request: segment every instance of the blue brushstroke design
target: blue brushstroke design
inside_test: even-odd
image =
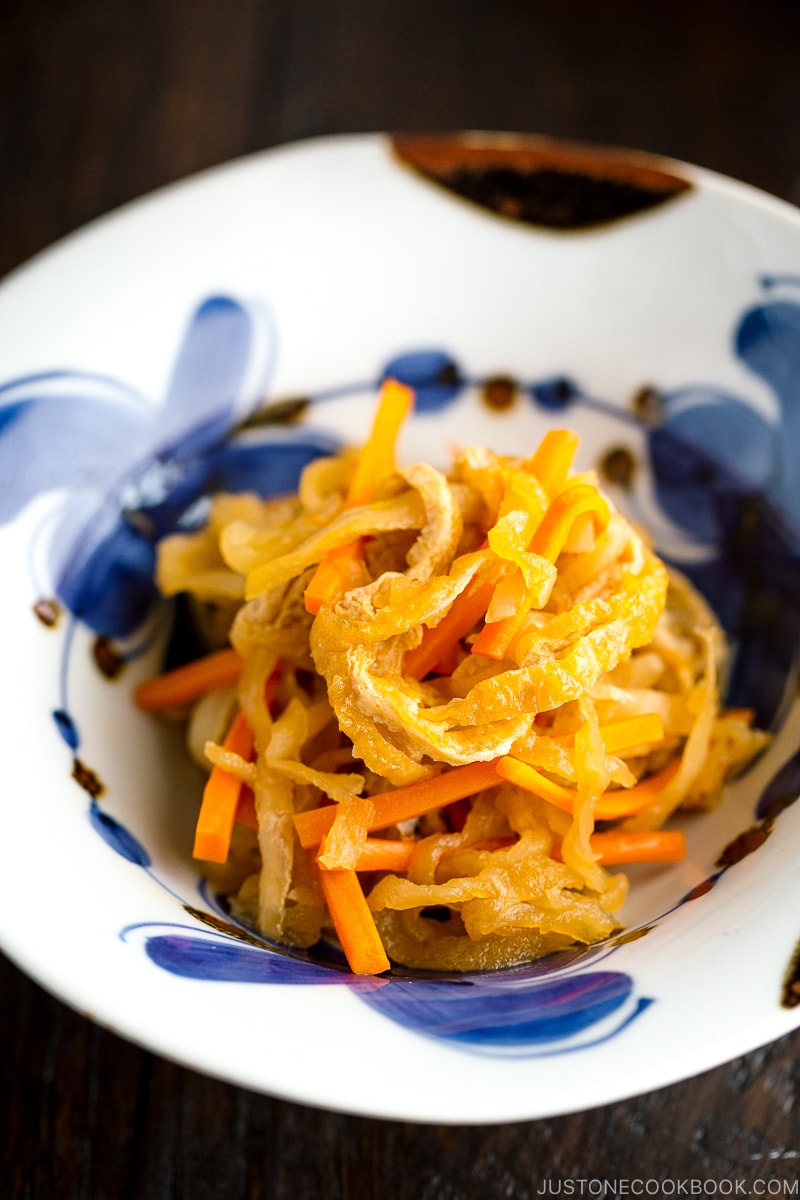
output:
[[[69,748],[73,751],[77,751],[80,744],[80,737],[74,721],[68,712],[62,709],[53,710],[52,716],[60,736]]]
[[[673,565],[680,567],[707,598],[737,647],[727,698],[730,704],[755,708],[757,724],[771,729],[782,723],[792,698],[789,683],[800,667],[800,435],[800,305],[794,299],[755,304],[738,321],[731,344],[740,360],[773,390],[779,407],[779,419],[768,419],[744,399],[705,385],[681,388],[662,395],[659,421],[645,432],[653,489],[659,507],[686,536],[686,547],[705,550],[702,559],[671,555]]]
[[[538,381],[532,384],[529,389],[530,396],[537,405],[546,411],[560,412],[568,408],[574,403],[581,400],[583,394],[580,388],[573,380],[566,376],[557,376]]]
[[[659,503],[666,515],[699,542],[715,542],[727,535],[730,500],[753,494],[768,479],[775,456],[776,429],[765,422],[759,413],[738,398],[707,388],[688,388],[674,391],[662,397],[662,424],[648,431],[648,449]]]
[[[435,981],[389,981],[386,986],[361,998],[374,1010],[415,1032],[446,1041],[475,1047],[528,1049],[567,1040],[601,1022],[622,1007],[632,994],[633,982],[629,975],[619,972],[585,972],[561,978],[522,980],[502,974],[470,977],[469,986],[460,988]]]
[[[263,495],[277,495],[294,491],[304,468],[317,458],[334,454],[342,449],[342,439],[326,431],[311,429],[292,430],[276,429],[270,432],[269,439],[247,441],[243,439],[222,444],[208,465],[208,476],[203,482],[203,489],[211,493],[220,491],[235,492],[251,491]]]
[[[293,426],[242,431],[241,423],[267,393],[251,387],[254,360],[266,349],[256,334],[257,313],[228,296],[204,300],[189,320],[163,404],[154,407],[123,385],[98,375],[46,372],[0,386],[0,471],[7,482],[0,500],[0,522],[11,520],[33,496],[57,486],[70,492],[50,544],[50,564],[58,596],[74,617],[64,642],[60,703],[52,715],[60,736],[73,752],[81,741],[67,701],[67,665],[76,621],[106,636],[125,638],[141,627],[157,598],[152,579],[157,540],[190,524],[210,492],[251,490],[266,495],[293,490],[306,463],[341,446],[332,431]],[[582,390],[567,373],[519,385],[541,410],[555,414],[573,406],[591,409],[644,432],[655,498],[663,512],[684,537],[686,550],[704,552],[680,564],[709,597],[738,646],[730,702],[756,707],[761,724],[781,719],[789,678],[800,662],[800,415],[800,306],[795,300],[772,300],[752,306],[737,323],[731,350],[775,394],[781,419],[768,420],[744,398],[701,383],[666,392],[646,421]],[[653,1002],[634,995],[634,981],[624,972],[595,969],[592,948],[543,960],[517,971],[445,978],[395,970],[380,979],[361,980],[344,971],[335,953],[294,957],[241,938],[199,935],[190,926],[148,933],[144,949],[153,964],[185,978],[216,982],[346,984],[378,1013],[410,1030],[472,1052],[527,1055],[573,1052],[618,1035]],[[378,379],[392,376],[416,389],[418,414],[441,413],[477,384],[450,352],[431,347],[404,351],[389,359]],[[107,845],[128,862],[149,871],[152,860],[144,844],[93,800],[88,819]],[[778,771],[760,799],[759,816],[793,800],[800,789],[800,752]],[[331,387],[310,398],[312,403],[374,390],[374,386]],[[679,904],[698,899],[715,885],[722,871],[684,895]],[[260,376],[265,380],[272,346],[267,346]]]
[[[275,453],[259,456],[252,444],[235,445],[229,430],[258,404],[262,391],[246,394],[247,380],[254,375],[252,357],[263,340],[255,335],[256,312],[228,297],[216,296],[203,301],[189,321],[163,405],[151,406],[127,387],[101,376],[63,371],[42,373],[0,387],[0,470],[5,483],[0,502],[0,523],[14,518],[35,495],[61,487],[72,490],[49,542],[50,568],[57,596],[75,617],[97,633],[114,638],[127,638],[142,624],[158,598],[153,579],[156,541],[174,529],[187,509],[212,488],[234,490],[257,486],[266,493],[285,487],[293,472],[333,441],[330,437],[278,438]]]
[[[444,351],[433,349],[407,352],[390,359],[381,374],[381,381],[391,377],[415,390],[415,409],[419,414],[440,412],[451,404],[459,395],[467,384],[454,357]]]
[[[161,968],[181,977],[207,981],[264,984],[313,984],[332,985],[345,983],[348,977],[327,967],[235,941],[195,937],[175,933],[148,937],[145,946],[148,958]]]
[[[89,808],[89,817],[91,825],[111,849],[129,862],[139,867],[148,868],[152,865],[152,859],[145,847],[128,829],[106,811],[93,798]]]
[[[254,943],[251,936],[198,934],[185,926],[129,926],[122,935],[126,940],[134,929],[144,932],[144,952],[156,966],[182,978],[222,983],[346,986],[378,1014],[414,1032],[467,1050],[498,1055],[572,1052],[609,1039],[636,1019],[652,1002],[650,998],[633,999],[633,980],[623,972],[576,970],[579,957],[568,953],[505,972],[431,978],[419,973],[399,972],[376,978],[354,976],[341,966],[283,953]],[[575,1037],[596,1029],[616,1014],[620,1018],[612,1028],[600,1029],[593,1040],[575,1044]]]
[[[800,376],[800,303],[783,299],[753,306],[742,318],[735,336],[736,353],[745,365],[768,384],[779,402],[781,413],[781,431],[777,443],[773,478],[770,482],[770,488],[794,522],[800,527],[800,472],[797,465],[800,452],[800,397],[798,393],[798,380]]]
[[[755,814],[761,819],[772,817],[800,798],[800,749],[784,763],[770,780],[761,795]]]

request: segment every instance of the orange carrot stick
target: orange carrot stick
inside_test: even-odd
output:
[[[403,664],[403,673],[412,678],[422,679],[447,656],[448,652],[461,640],[486,613],[497,582],[496,573],[492,572],[490,577],[483,573],[474,577],[463,591],[457,596],[444,618],[434,627],[426,628],[420,645],[406,653]]]
[[[356,871],[388,871],[401,874],[407,872],[416,843],[413,838],[397,839],[366,838],[355,866]]]
[[[596,803],[594,814],[597,820],[611,820],[635,814],[645,808],[666,785],[678,770],[677,759],[661,771],[628,789],[621,789],[605,792]],[[576,792],[553,781],[529,765],[511,756],[504,756],[497,761],[496,767],[499,777],[539,796],[562,810],[570,813],[574,811]]]
[[[304,593],[304,603],[307,611],[316,614],[324,604],[354,585],[355,577],[355,566],[363,557],[364,538],[357,538],[355,541],[328,551],[317,567]]]
[[[210,774],[206,784],[196,827],[193,856],[210,862],[225,863],[228,856],[232,831],[237,812],[242,783],[236,776],[215,765]],[[246,759],[251,755],[253,746],[253,733],[243,714],[239,711],[223,743],[224,748]]]
[[[602,865],[617,865],[627,863],[680,861],[686,857],[686,842],[684,832],[676,830],[631,831],[613,830],[590,834],[589,840],[590,848]],[[442,855],[442,861],[461,851],[470,850],[476,851],[505,849],[515,843],[516,838],[498,838],[446,850]],[[560,844],[555,844],[551,851],[551,857],[558,861],[562,861]]]
[[[487,762],[476,762],[453,768],[433,777],[371,797],[374,807],[374,815],[369,824],[369,831],[379,830],[419,816],[485,789],[499,784],[495,759]],[[307,849],[317,846],[331,827],[336,811],[335,804],[296,814],[293,819],[301,845]]]
[[[635,748],[641,745],[648,745],[662,741],[664,737],[663,720],[659,714],[651,713],[609,723],[600,727],[600,733],[606,753],[615,754]],[[551,742],[569,749],[574,743],[574,734],[551,735]]]
[[[610,507],[595,487],[585,484],[573,484],[559,493],[548,508],[529,544],[529,550],[555,564],[577,520],[587,514],[593,519],[596,534],[606,527],[610,518]],[[529,606],[523,603],[513,615],[494,622],[487,622],[472,647],[473,653],[496,659],[503,658],[529,611]]]
[[[547,492],[552,496],[558,493],[566,483],[579,443],[579,436],[571,430],[563,429],[551,429],[545,433],[536,451],[525,463],[525,469],[534,474]]]
[[[626,863],[682,861],[686,856],[686,842],[684,832],[677,830],[656,830],[647,832],[607,831],[592,834],[589,840],[591,849],[599,856],[598,861],[603,865],[617,865]]]
[[[612,754],[632,749],[640,745],[647,745],[662,741],[664,737],[663,720],[659,714],[650,713],[600,726],[600,733],[606,752]]]
[[[390,964],[355,870],[330,870],[320,869],[319,876],[324,898],[333,924],[351,970],[356,974],[380,974],[389,969]]]
[[[414,393],[411,389],[393,379],[387,379],[382,385],[378,406],[371,433],[359,456],[348,490],[347,501],[349,507],[371,503],[375,482],[392,473],[396,468],[396,442],[401,428],[411,411],[414,401]]]
[[[392,379],[387,379],[383,384],[370,436],[361,451],[346,496],[345,507],[349,508],[370,503],[376,481],[395,471],[395,447],[398,434],[413,405],[414,393],[407,387]],[[363,556],[363,539],[359,538],[353,542],[330,551],[321,560],[304,593],[306,611],[317,613],[322,606],[348,587],[353,565]]]
[[[608,504],[596,488],[586,484],[576,484],[563,490],[552,502],[533,536],[530,546],[531,551],[555,563],[577,518],[585,513],[591,514],[594,520],[596,533],[605,528],[610,518],[610,510]]]
[[[426,629],[419,646],[405,655],[403,673],[412,678],[422,679],[442,661],[459,641],[486,614],[496,585],[503,573],[502,564],[475,577],[467,587],[456,599],[445,617],[435,627]],[[579,443],[578,435],[569,430],[548,430],[536,451],[524,465],[551,495],[559,491],[566,481]]]
[[[242,659],[234,649],[228,648],[216,652],[143,682],[136,690],[135,699],[140,708],[146,711],[156,711],[186,705],[211,689],[235,684],[242,673]]]

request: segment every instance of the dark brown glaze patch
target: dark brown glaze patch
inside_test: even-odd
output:
[[[263,428],[267,426],[292,424],[300,421],[310,405],[310,400],[306,397],[293,397],[274,401],[261,405],[248,417],[237,426],[232,432],[237,433],[247,429]]]
[[[105,786],[94,771],[87,767],[79,758],[75,757],[73,761],[72,777],[92,798],[97,799],[105,792]]]
[[[616,149],[586,146],[523,135],[463,135],[433,137],[396,136],[392,144],[397,158],[433,182],[499,216],[522,223],[562,231],[580,231],[607,224],[651,209],[691,189],[693,185],[656,157]]]
[[[738,835],[724,849],[715,864],[719,867],[726,868],[739,862],[759,848],[766,841],[772,830],[777,817],[797,799],[796,793],[787,790],[785,794],[778,794],[768,806],[761,820]]]
[[[682,903],[690,902],[701,898],[710,893],[717,881],[717,877],[710,877],[703,880],[692,888],[682,899]]]
[[[633,929],[624,931],[619,935],[611,939],[609,945],[614,948],[631,943],[639,940],[648,934],[655,927],[652,925],[645,925]]]
[[[106,678],[112,680],[117,678],[123,669],[125,660],[114,647],[107,637],[99,636],[95,641],[93,647],[93,657],[98,668]]]
[[[798,941],[784,980],[781,1001],[782,1006],[786,1008],[793,1008],[800,1005],[800,941]]]
[[[627,447],[613,447],[604,454],[599,463],[599,470],[602,478],[608,483],[627,490],[632,486],[636,471],[636,461],[634,455]]]
[[[33,610],[34,614],[41,623],[47,627],[51,628],[56,626],[61,616],[61,608],[57,601],[53,599],[40,599],[33,606]]]
[[[236,925],[208,912],[185,903],[183,907],[185,912],[205,925],[217,932],[234,937],[243,942],[261,948],[270,944],[256,935],[250,933]]]
[[[771,822],[769,828],[764,821],[745,830],[728,843],[716,861],[716,866],[726,868],[736,864],[759,848],[767,839],[771,830]]]
[[[661,424],[663,417],[663,399],[660,392],[652,386],[643,386],[633,397],[632,406],[635,416],[644,424],[651,426],[656,426]]]
[[[485,381],[481,394],[482,401],[491,411],[502,412],[510,410],[516,401],[517,387],[514,380],[506,376],[493,376]]]

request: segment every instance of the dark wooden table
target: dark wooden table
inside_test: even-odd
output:
[[[6,0],[0,8],[0,276],[54,240],[107,210],[177,178],[236,156],[307,135],[364,130],[510,129],[636,146],[701,163],[800,203],[800,5],[793,0],[647,3],[616,0],[47,0]],[[800,1149],[800,1118],[792,1106],[798,1090],[799,1033],[695,1079],[628,1102],[553,1120],[469,1129],[387,1122],[330,1114],[238,1089],[179,1068],[100,1029],[52,998],[5,960],[0,960],[3,1023],[0,1068],[0,1196],[18,1198],[212,1198],[395,1197],[399,1200],[514,1199],[550,1189],[595,1196],[605,1180],[629,1180],[630,1195],[665,1179],[664,1194],[756,1194],[757,1181],[770,1181],[768,1194],[796,1194]]]

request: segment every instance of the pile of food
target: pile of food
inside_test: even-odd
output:
[[[267,500],[251,495],[214,497],[204,529],[168,537],[159,545],[158,582],[165,595],[190,594],[199,611],[212,612],[225,647],[139,687],[141,706],[187,716],[189,747],[210,769],[198,818],[194,853],[230,900],[233,915],[276,942],[306,948],[335,935],[354,973],[381,973],[393,962],[426,969],[476,970],[513,964],[612,934],[629,883],[612,865],[680,859],[686,853],[683,833],[663,826],[678,808],[707,808],[717,803],[723,782],[765,745],[748,711],[719,709],[725,640],[708,606],[682,578],[668,572],[646,541],[603,495],[593,472],[574,471],[578,439],[570,430],[550,430],[529,457],[501,456],[479,445],[460,448],[447,472],[427,463],[397,465],[396,440],[414,401],[408,388],[389,380],[383,387],[366,445],[314,462],[304,470],[297,494]]]

